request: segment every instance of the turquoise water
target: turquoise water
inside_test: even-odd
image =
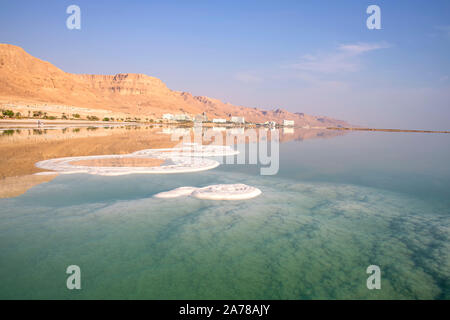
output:
[[[0,298],[113,299],[119,298],[134,299],[450,299],[450,135],[398,133],[371,133],[357,132],[333,138],[286,142],[280,145],[280,172],[274,176],[261,176],[257,165],[222,165],[215,169],[199,173],[163,175],[132,175],[116,177],[105,177],[80,174],[60,176],[50,182],[36,186],[20,197],[0,200]],[[255,199],[240,201],[210,201],[193,198],[159,199],[151,197],[156,193],[184,186],[203,186],[220,183],[243,183],[260,188],[263,194]],[[66,289],[66,267],[77,264],[81,268],[82,290]],[[381,268],[381,290],[368,290],[366,268],[373,264]]]

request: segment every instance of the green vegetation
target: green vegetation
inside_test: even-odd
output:
[[[9,136],[14,134],[15,133],[14,130],[6,130],[2,132],[2,135],[8,135]]]
[[[96,116],[87,116],[87,119],[91,121],[99,121],[99,118]]]
[[[42,117],[43,114],[42,111],[33,111],[33,117],[40,117],[38,118]]]
[[[103,121],[109,121],[111,120],[107,117],[103,118]]]
[[[7,117],[12,118],[15,116],[14,112],[11,110],[1,110],[3,116]]]
[[[79,119],[80,117],[80,115],[78,114],[73,114],[73,116],[72,114],[73,118]]]

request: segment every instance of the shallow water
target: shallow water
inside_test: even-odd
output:
[[[450,299],[450,135],[370,132],[356,132],[334,138],[288,141],[280,145],[280,171],[275,176],[261,176],[258,165],[222,165],[215,169],[197,173],[161,175],[134,175],[109,177],[80,174],[59,176],[50,182],[35,186],[19,197],[0,200],[0,298],[26,298],[87,299],[95,298],[176,299]],[[258,198],[242,201],[209,201],[190,197],[170,199],[152,198],[154,194],[183,186],[199,187],[223,183],[242,183],[259,188],[263,192]],[[66,289],[66,267],[73,264],[81,267],[82,290]],[[366,268],[373,264],[381,267],[381,290],[368,290]]]

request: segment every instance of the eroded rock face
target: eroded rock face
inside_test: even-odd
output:
[[[134,95],[148,95],[155,91],[159,91],[168,94],[172,91],[159,79],[142,74],[127,74],[105,75],[95,75],[84,74],[80,75],[74,75],[84,82],[87,86],[104,94]]]
[[[233,105],[216,99],[204,96],[193,96],[187,92],[174,91],[168,88],[160,79],[142,74],[134,74],[126,73],[110,75],[71,74],[65,72],[48,62],[39,59],[32,56],[19,47],[7,44],[0,44],[0,102],[14,103],[18,101],[42,104],[61,104],[85,108],[107,110],[135,115],[158,117],[165,113],[176,113],[185,112],[193,114],[199,114],[205,112],[209,118],[219,117],[228,118],[230,114],[245,117],[246,121],[257,122],[274,121],[281,124],[284,119],[294,120],[296,125],[305,126],[349,126],[346,122],[324,117],[319,118],[314,116],[292,113],[282,109],[270,111]]]

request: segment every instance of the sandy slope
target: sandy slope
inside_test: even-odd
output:
[[[232,115],[244,116],[247,121],[262,122],[269,120],[273,120],[281,123],[283,119],[290,119],[295,120],[296,125],[321,127],[328,126],[349,126],[344,122],[325,117],[317,117],[299,113],[291,113],[281,109],[271,111],[232,105],[212,98],[201,96],[194,96],[186,92],[172,91],[160,79],[142,74],[92,75],[66,73],[50,63],[31,56],[21,48],[10,44],[0,44],[0,104],[8,103],[22,106],[22,113],[26,113],[26,108],[43,109],[50,113],[99,113],[104,116],[105,111],[115,113],[116,117],[122,116],[127,114],[151,119],[160,117],[165,112],[198,114],[206,111],[209,118],[219,117],[228,118]],[[69,108],[83,108],[75,111]]]

